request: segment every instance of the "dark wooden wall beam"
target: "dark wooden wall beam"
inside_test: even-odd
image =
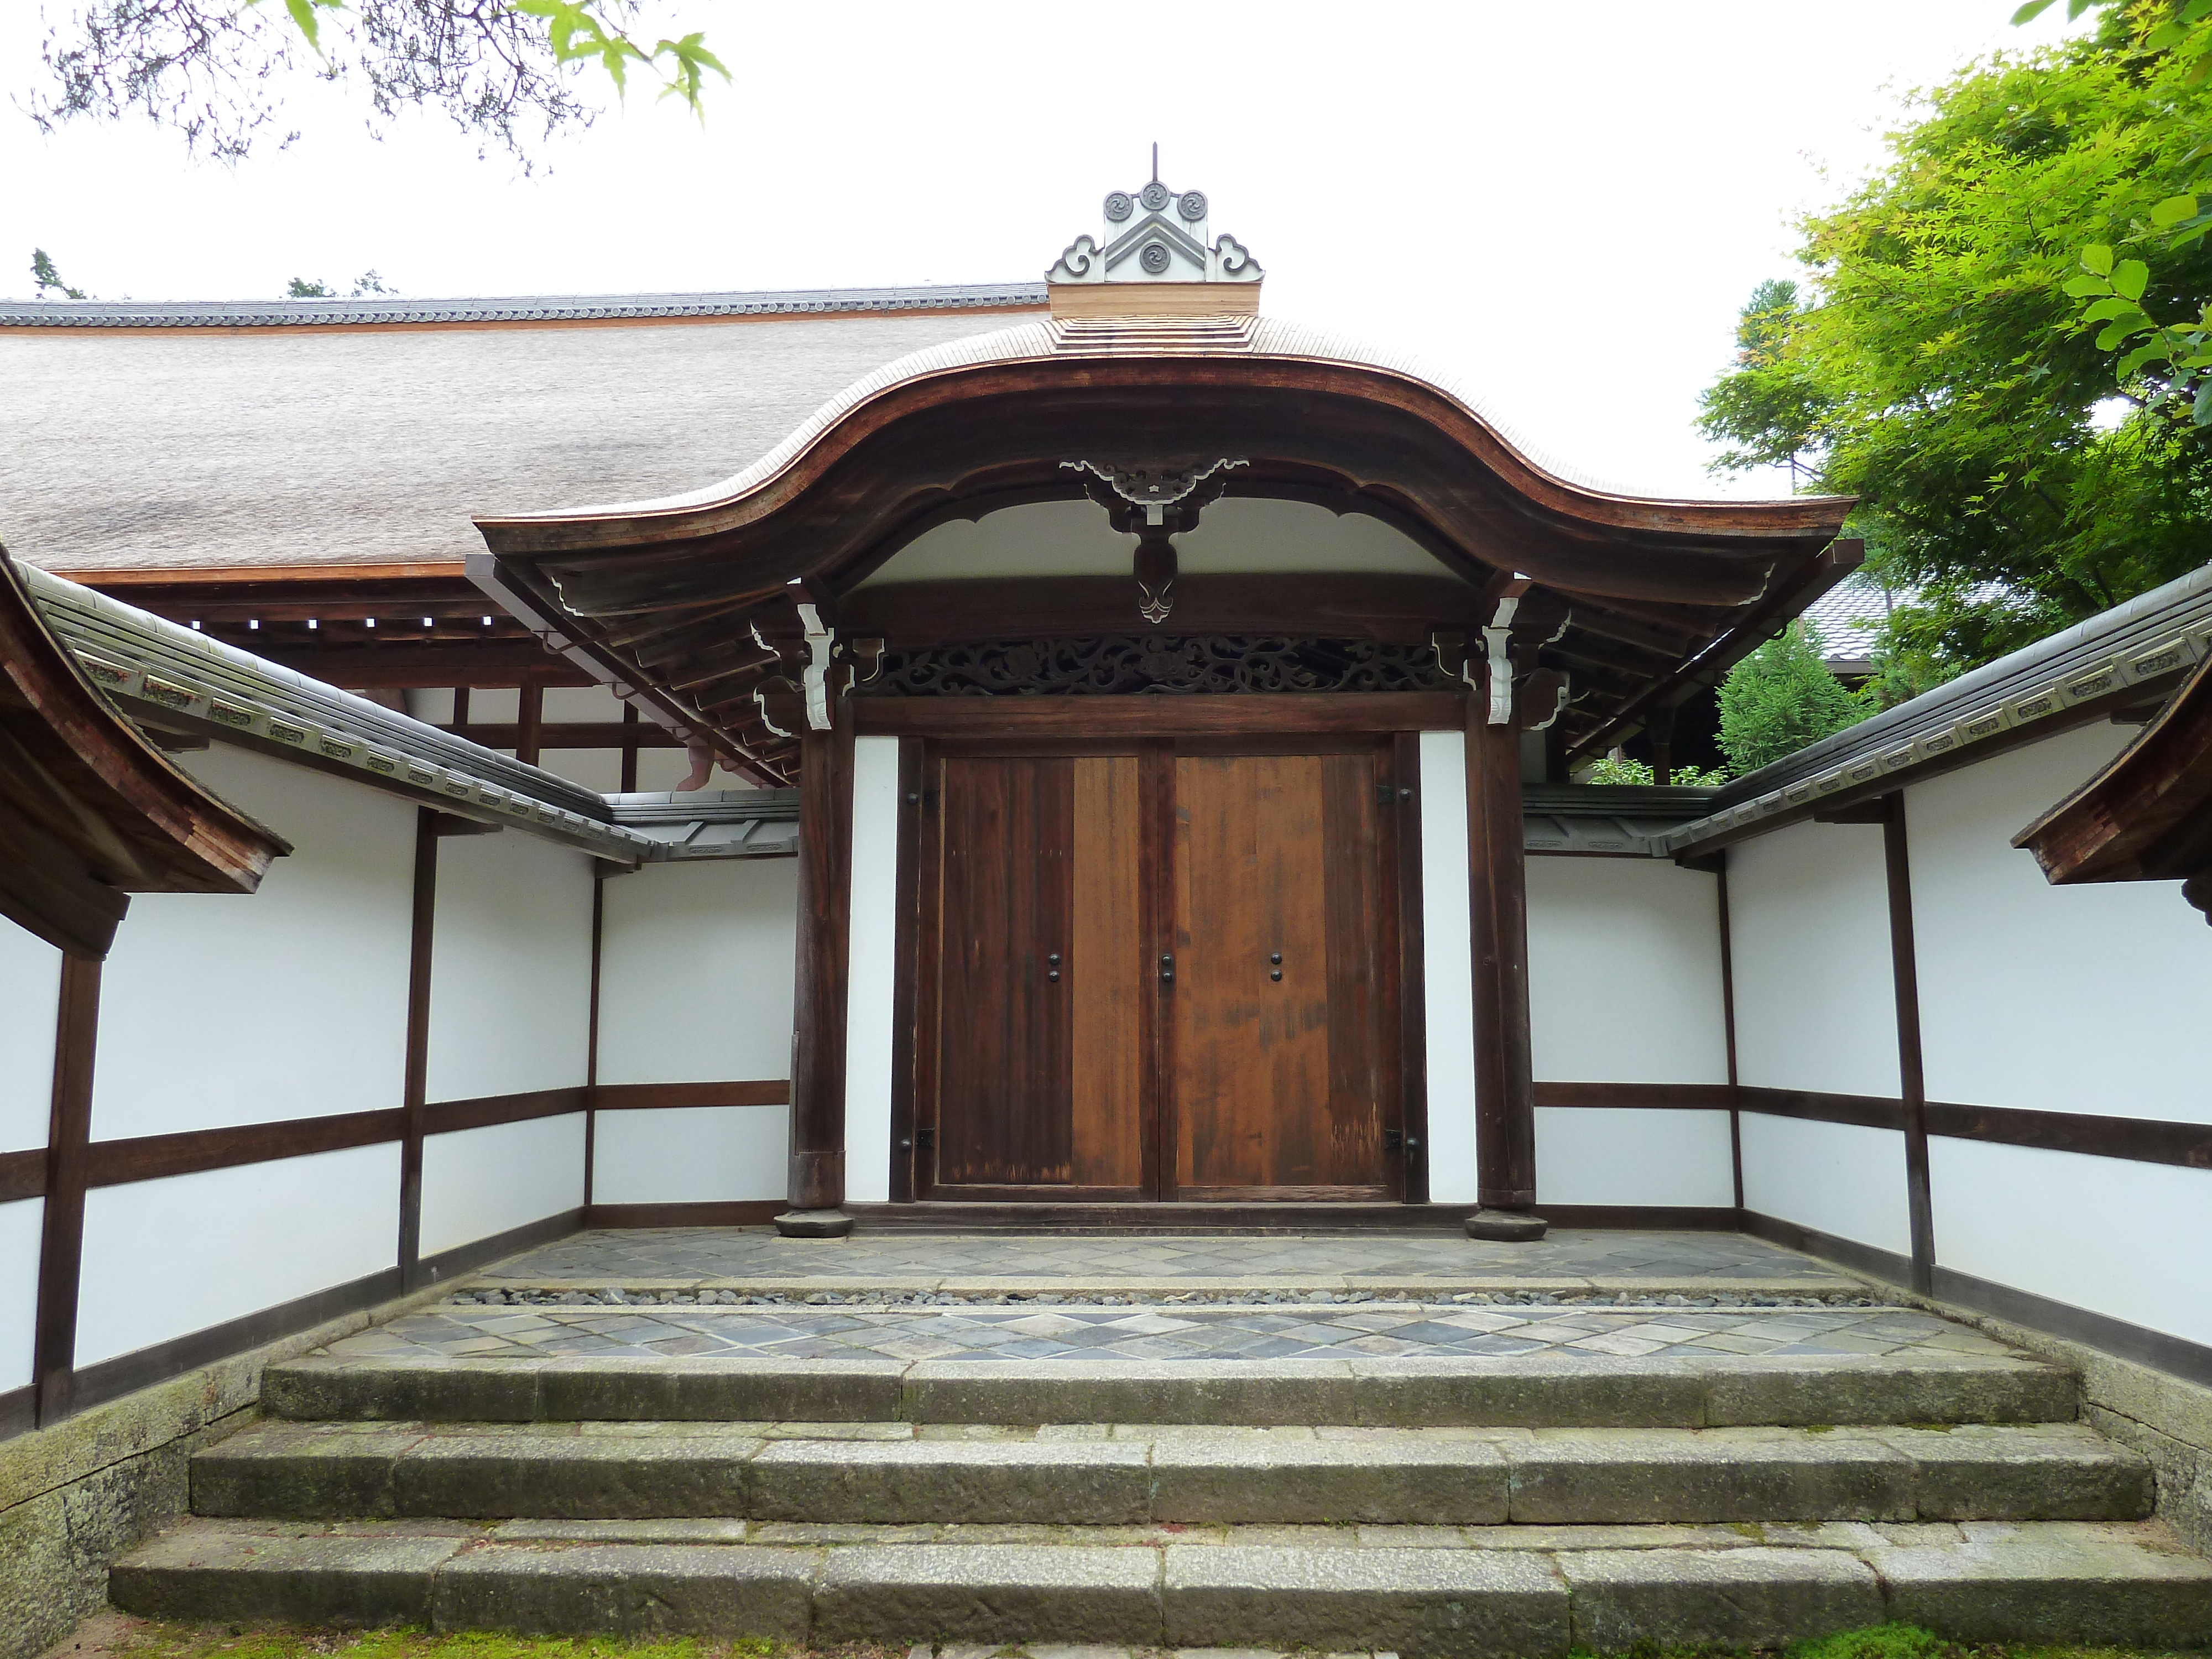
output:
[[[102,964],[96,959],[64,955],[62,963],[34,1340],[33,1382],[38,1424],[48,1425],[66,1415],[71,1407],[82,1251],[87,1170]]]
[[[851,774],[854,723],[844,705],[840,730],[806,732],[801,739],[798,917],[788,1198],[790,1212],[776,1219],[779,1229],[789,1236],[843,1236],[852,1225],[843,1214],[846,1002],[849,945]]]
[[[411,1293],[421,1283],[420,1244],[422,1164],[440,815],[427,808],[418,809],[412,886],[410,949],[403,1084],[399,1206],[397,1257],[403,1290]]]
[[[1418,732],[1399,732],[1391,738],[1389,785],[1395,790],[1394,863],[1398,943],[1398,1032],[1401,1123],[1404,1146],[1402,1195],[1407,1203],[1427,1203],[1430,1187],[1426,1024],[1425,933],[1422,824],[1423,789]]]

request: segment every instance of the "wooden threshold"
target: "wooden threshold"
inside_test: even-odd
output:
[[[1305,1233],[1318,1231],[1458,1231],[1475,1206],[1470,1204],[1406,1204],[1393,1202],[1092,1202],[1072,1201],[993,1202],[926,1200],[908,1204],[848,1203],[843,1209],[866,1231],[960,1231],[1006,1230],[1047,1232]]]

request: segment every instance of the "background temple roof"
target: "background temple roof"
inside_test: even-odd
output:
[[[989,311],[1042,309],[1042,283],[997,287],[594,299],[458,301],[367,301],[175,307],[58,304],[0,306],[0,540],[25,560],[58,571],[452,564],[483,546],[471,514],[690,490],[763,453],[836,391],[890,359],[991,326]]]

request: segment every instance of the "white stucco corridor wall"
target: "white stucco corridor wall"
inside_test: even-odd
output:
[[[791,1057],[798,860],[783,858],[653,865],[605,882],[602,920],[599,1082],[608,1085],[787,1079]],[[777,1104],[727,1108],[602,1110],[596,1120],[592,1200],[605,1204],[780,1200],[787,1190],[789,1108]]]
[[[1527,863],[1531,1023],[1534,1077],[1548,1083],[1725,1084],[1729,1080],[1717,884],[1714,877],[1654,860],[1534,856]],[[1733,1206],[1734,1166],[1727,1111],[1577,1107],[1539,1107],[1535,1113],[1538,1204]]]

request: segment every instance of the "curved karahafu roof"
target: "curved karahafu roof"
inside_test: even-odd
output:
[[[762,722],[754,694],[767,679],[796,676],[796,601],[813,602],[834,622],[841,599],[901,547],[934,525],[1020,503],[1083,498],[1085,483],[1062,464],[1079,459],[1173,472],[1237,458],[1227,495],[1292,499],[1383,519],[1431,552],[1467,585],[1463,607],[1419,599],[1402,625],[1463,629],[1518,576],[1529,581],[1519,621],[1547,665],[1571,673],[1578,695],[1561,720],[1572,752],[1605,745],[1711,680],[1833,582],[1854,561],[1831,548],[1850,501],[1840,497],[1741,503],[1638,497],[1606,491],[1540,462],[1473,404],[1412,365],[1291,323],[1252,316],[1054,318],[923,349],[850,386],[745,471],[706,489],[657,501],[478,519],[491,554],[471,572],[518,601],[611,678],[643,691],[669,720],[781,777],[790,748]]]

